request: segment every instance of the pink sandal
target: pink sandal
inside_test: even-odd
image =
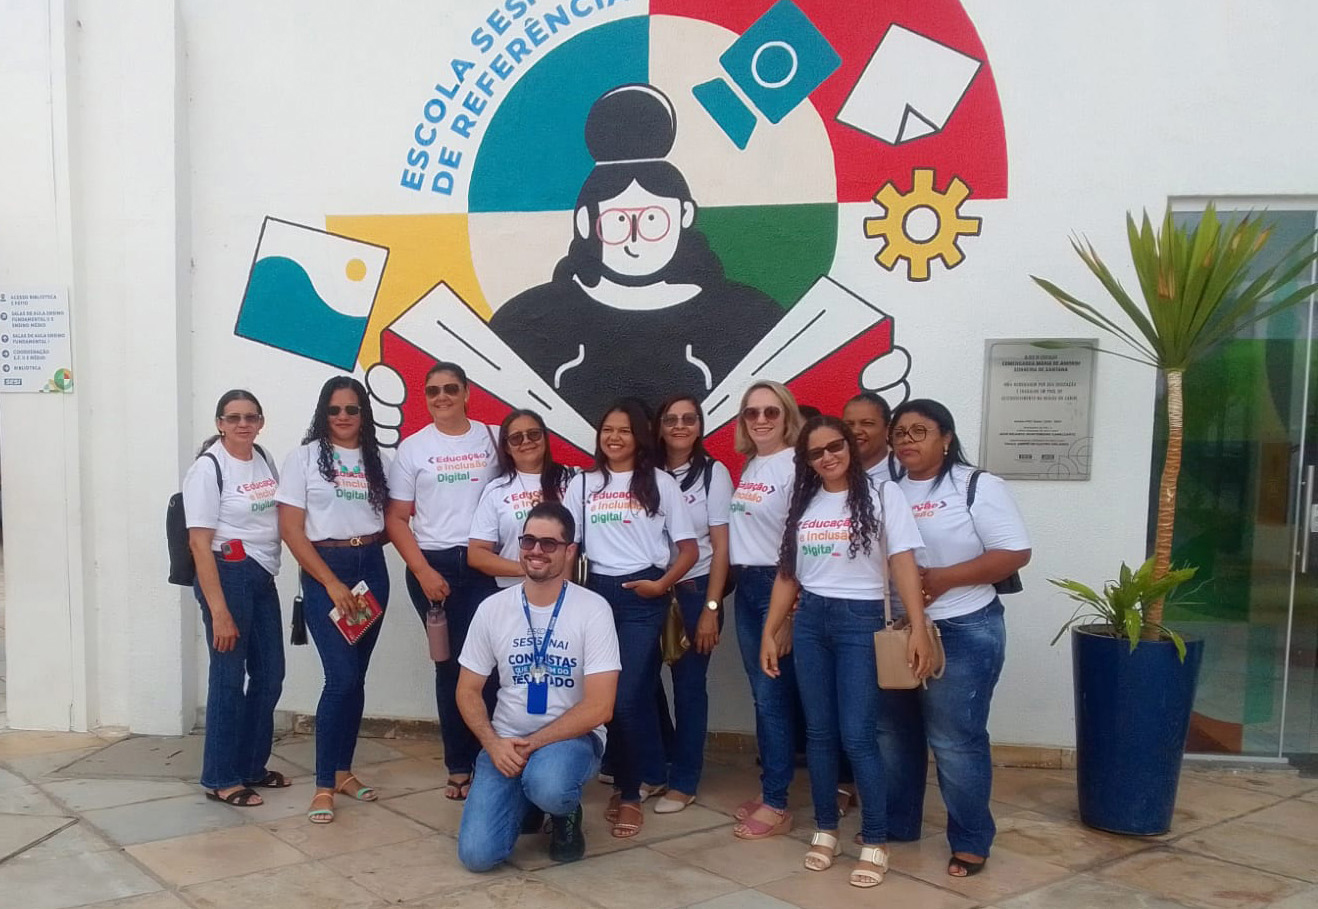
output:
[[[793,828],[793,815],[784,809],[780,811],[769,806],[761,806],[778,815],[778,820],[771,824],[757,818],[752,814],[745,817],[734,829],[734,835],[745,840],[757,840],[788,833]]]
[[[738,821],[742,821],[757,810],[763,803],[759,798],[752,798],[740,804],[734,813],[734,818]]]

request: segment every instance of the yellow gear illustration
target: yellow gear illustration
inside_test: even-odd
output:
[[[875,261],[890,272],[900,259],[908,262],[908,281],[926,281],[930,275],[929,263],[932,258],[941,258],[946,268],[951,269],[965,258],[957,243],[958,237],[979,235],[982,219],[960,216],[960,206],[970,195],[970,188],[958,176],[953,178],[945,191],[939,192],[934,185],[934,169],[918,168],[913,171],[912,190],[903,194],[891,180],[873,196],[874,201],[885,208],[885,215],[864,219],[864,233],[869,238],[883,237],[885,245],[875,256]],[[912,237],[906,230],[908,215],[920,209],[928,209],[936,216],[937,226],[932,235],[923,240]]]

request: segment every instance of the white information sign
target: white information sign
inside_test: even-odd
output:
[[[0,392],[31,392],[70,393],[73,389],[72,359],[68,297],[64,288],[36,290],[0,290]]]
[[[1067,345],[1059,349],[1041,348],[1032,340],[986,340],[985,399],[980,465],[997,476],[1013,479],[1089,479],[1092,438],[1092,404],[1096,339],[1060,339],[1048,343]]]

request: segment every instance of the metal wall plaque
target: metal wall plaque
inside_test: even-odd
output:
[[[1061,350],[1040,348],[1033,339],[987,340],[983,425],[979,465],[994,474],[1009,479],[1089,480],[1090,463],[1096,339],[1049,339],[1050,344],[1066,344]]]

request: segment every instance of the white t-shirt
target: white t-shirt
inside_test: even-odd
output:
[[[608,485],[602,487],[601,474],[592,470],[574,477],[564,498],[564,504],[577,520],[576,541],[585,540],[584,547],[593,572],[613,576],[626,575],[652,567],[664,567],[670,563],[670,543],[696,538],[690,514],[676,481],[662,469],[654,470],[660,501],[658,512],[651,516],[632,496],[630,490],[632,471],[610,473]],[[583,490],[589,490],[589,501],[583,508]]]
[[[391,500],[415,502],[411,526],[419,546],[426,550],[442,550],[466,545],[469,538],[471,519],[488,479],[498,469],[492,432],[487,425],[472,421],[468,432],[455,436],[443,434],[432,424],[411,435],[399,445],[388,479]]]
[[[730,509],[730,556],[732,564],[746,566],[777,566],[795,475],[795,451],[790,447],[767,457],[753,457],[748,461],[732,497]]]
[[[676,469],[672,475],[679,485],[679,491],[687,505],[699,550],[699,557],[694,567],[683,576],[682,580],[704,577],[709,574],[712,562],[713,552],[709,529],[711,525],[727,525],[733,488],[729,471],[720,461],[712,460],[708,495],[706,494],[703,473],[682,493],[681,486],[687,474],[689,463]],[[670,556],[676,557],[675,546]]]
[[[878,538],[872,538],[870,555],[861,547],[854,558],[849,554],[852,537],[850,510],[847,503],[847,491],[827,492],[821,488],[813,496],[802,515],[797,531],[797,579],[804,590],[822,596],[856,600],[883,600],[888,567],[882,564]],[[906,502],[894,483],[871,484],[870,491],[874,514],[884,534],[884,542],[889,558],[898,553],[920,549],[922,541]]]
[[[333,483],[324,480],[319,467],[320,443],[316,440],[291,451],[284,464],[275,501],[305,510],[305,534],[313,542],[331,539],[341,540],[378,533],[384,529],[384,511],[376,511],[368,499],[369,489],[361,450],[333,446],[335,479]],[[389,466],[387,455],[381,451],[382,465],[387,476]]]
[[[909,503],[924,542],[924,549],[916,556],[921,567],[948,567],[976,558],[988,549],[1017,551],[1031,548],[1024,521],[1004,481],[988,473],[980,474],[973,509],[967,510],[965,493],[972,469],[958,464],[935,488],[935,480],[913,480],[908,476],[898,483]],[[968,614],[986,606],[996,595],[992,585],[983,584],[952,588],[926,607],[926,615],[936,620]]]
[[[546,665],[548,686],[546,714],[527,714],[527,685],[533,660],[533,642],[522,605],[522,587],[520,583],[486,598],[475,612],[459,660],[460,665],[484,677],[498,669],[499,691],[491,725],[501,737],[525,737],[548,725],[583,699],[585,675],[620,670],[619,650],[611,610],[605,599],[579,585],[569,584],[551,639]],[[530,606],[534,641],[541,643],[555,606]],[[605,727],[600,725],[593,732],[604,743]]]
[[[879,461],[865,472],[876,484],[880,482],[894,482],[895,480],[889,465],[889,456],[887,454]]]
[[[278,487],[274,472],[261,454],[254,450],[250,460],[242,461],[231,456],[218,440],[205,452],[219,460],[223,491],[216,482],[215,464],[207,456],[198,457],[186,473],[182,487],[185,514],[188,526],[215,530],[211,550],[219,552],[223,543],[240,539],[246,553],[271,575],[277,574],[280,566],[281,547],[275,498]]]
[[[496,550],[501,557],[517,562],[520,555],[518,539],[521,535],[528,512],[543,500],[541,477],[538,473],[533,474],[518,472],[509,477],[493,480],[484,489],[474,514],[469,535],[470,539],[480,540],[496,544]],[[520,584],[522,578],[513,576],[496,576],[498,586],[504,587]]]

